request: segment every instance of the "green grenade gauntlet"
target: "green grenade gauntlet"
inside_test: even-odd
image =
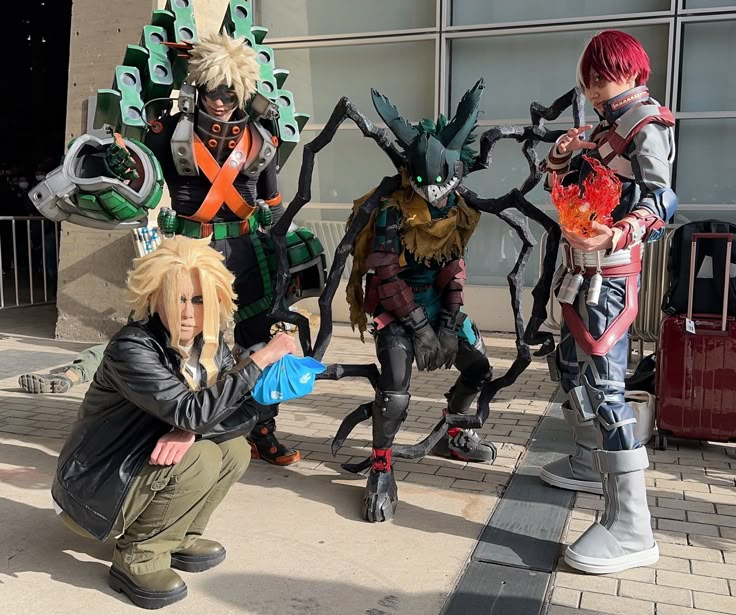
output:
[[[157,225],[161,234],[165,237],[169,238],[174,236],[177,233],[178,227],[177,213],[172,209],[168,208],[161,208],[157,218]]]
[[[124,180],[108,176],[108,153],[112,146],[113,154],[120,145],[115,136],[101,138],[87,133],[71,143],[62,165],[46,175],[45,179],[29,192],[29,197],[38,211],[52,221],[67,221],[87,227],[109,230],[141,227],[147,224],[149,211],[157,206],[163,193],[163,176],[160,165],[151,151],[141,142],[131,139],[121,139],[128,151],[127,155],[134,165],[138,177]]]
[[[326,275],[326,263],[323,246],[319,240],[308,228],[297,228],[286,233],[287,255],[289,264],[290,282],[284,301],[285,307],[289,307],[301,299],[320,296],[325,285]],[[258,260],[264,288],[264,296],[256,302],[240,307],[234,317],[236,322],[241,322],[267,310],[273,299],[273,282],[277,269],[277,261],[268,237],[256,234],[252,236],[253,249]]]
[[[273,214],[267,203],[263,199],[258,199],[256,202],[257,209],[255,213],[255,217],[261,229],[265,231],[272,225],[273,219]]]

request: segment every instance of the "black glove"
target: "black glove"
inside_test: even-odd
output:
[[[440,347],[440,367],[450,368],[454,365],[458,349],[458,332],[462,326],[466,318],[466,314],[459,310],[455,315],[443,309],[440,311],[439,322],[439,327],[437,335]]]
[[[437,369],[440,365],[440,348],[438,339],[426,316],[424,309],[421,306],[416,308],[406,316],[400,319],[400,322],[412,333],[414,345],[414,349],[417,366],[420,371],[431,371]]]

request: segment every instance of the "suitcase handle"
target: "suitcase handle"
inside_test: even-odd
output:
[[[692,235],[690,269],[688,293],[688,299],[687,320],[692,321],[694,287],[697,243],[701,239],[727,239],[726,260],[724,286],[724,292],[722,308],[721,331],[725,331],[726,327],[728,306],[728,293],[729,289],[731,257],[734,235],[730,233],[714,233],[695,233]]]

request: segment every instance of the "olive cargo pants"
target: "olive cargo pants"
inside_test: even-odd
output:
[[[196,441],[177,464],[170,466],[156,466],[146,463],[133,481],[115,525],[113,535],[118,536],[112,560],[115,567],[136,575],[159,571],[170,567],[171,553],[186,549],[203,533],[211,516],[230,488],[243,474],[250,462],[250,446],[244,437],[237,437],[220,443],[204,440]],[[66,525],[76,533],[92,537],[65,514],[63,518]]]

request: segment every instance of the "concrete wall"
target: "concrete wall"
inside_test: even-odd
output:
[[[62,339],[85,340],[105,339],[117,330],[126,317],[124,281],[134,250],[129,231],[109,232],[89,229],[63,222],[61,229],[61,242],[59,272],[57,337]],[[153,6],[152,0],[128,0],[124,2],[111,2],[103,0],[75,0],[73,4],[70,45],[69,85],[67,103],[66,141],[85,132],[86,124],[87,99],[99,88],[109,87],[113,80],[115,66],[121,62],[127,44],[139,42],[142,27],[150,18]]]

